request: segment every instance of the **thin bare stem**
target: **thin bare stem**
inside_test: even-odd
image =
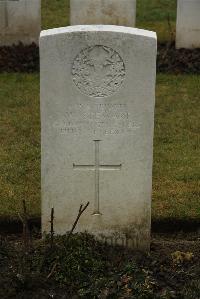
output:
[[[25,250],[27,253],[29,245],[30,241],[30,232],[28,220],[28,216],[26,207],[26,203],[24,199],[22,202],[22,205],[23,211],[22,215],[18,214],[21,221],[22,221],[23,227],[23,241]]]
[[[80,205],[77,217],[72,227],[72,228],[67,237],[68,240],[70,237],[73,233],[75,229],[80,218],[83,213],[87,208],[89,206],[89,202],[87,202],[87,203],[84,207],[82,204]]]
[[[53,247],[54,239],[54,208],[52,208],[51,211],[51,216],[50,225],[51,223],[50,235],[51,239],[50,237],[50,243],[51,249]]]
[[[171,25],[171,22],[169,13],[168,12],[167,18],[168,26],[170,34],[171,40],[171,44],[174,40],[174,32]]]
[[[48,273],[47,279],[49,279],[52,275],[58,265],[59,264],[55,263],[52,268],[49,274]]]

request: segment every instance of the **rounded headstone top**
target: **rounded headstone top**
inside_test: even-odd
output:
[[[45,30],[41,31],[40,38],[51,35],[56,35],[68,33],[83,32],[111,32],[135,35],[136,36],[143,36],[147,38],[157,39],[157,37],[156,32],[135,28],[122,26],[108,25],[73,25],[75,26],[70,26],[57,28]]]

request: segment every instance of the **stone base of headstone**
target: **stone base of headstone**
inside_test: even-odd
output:
[[[200,0],[178,0],[177,3],[177,15],[176,36],[176,48],[200,48]]]
[[[21,42],[26,45],[29,44],[34,43],[38,44],[39,40],[39,37],[41,29],[41,0],[4,0],[0,2],[0,46],[10,46],[14,44]]]
[[[135,27],[136,11],[136,0],[70,0],[70,25],[87,25],[94,24],[115,25],[119,25],[124,26]]]

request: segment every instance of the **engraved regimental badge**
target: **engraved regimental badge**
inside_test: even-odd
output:
[[[109,47],[101,45],[95,45],[82,50],[76,57],[74,60],[72,68],[72,74],[73,80],[75,84],[82,93],[88,96],[96,98],[100,98],[107,97],[111,95],[117,91],[121,86],[124,80],[125,76],[125,66],[123,61],[121,57],[118,52]]]

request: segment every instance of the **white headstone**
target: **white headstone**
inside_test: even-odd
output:
[[[39,37],[41,29],[41,0],[0,0],[0,46],[7,45],[17,44],[21,42],[25,44],[30,44],[33,42],[38,44],[39,40]]]
[[[96,24],[113,25],[117,25],[133,27],[135,26],[136,12],[136,0],[70,0],[70,25],[83,25]]]
[[[40,41],[41,75],[41,114],[42,136],[42,230],[48,232],[51,208],[55,208],[55,219],[54,224],[56,233],[63,234],[70,230],[77,215],[80,204],[91,203],[80,219],[76,231],[87,231],[94,234],[104,240],[145,250],[149,248],[150,234],[151,199],[154,114],[156,63],[156,33],[122,26],[90,25],[87,26],[74,26],[42,31]]]
[[[200,0],[178,0],[177,5],[177,15],[176,36],[176,48],[200,48]]]

